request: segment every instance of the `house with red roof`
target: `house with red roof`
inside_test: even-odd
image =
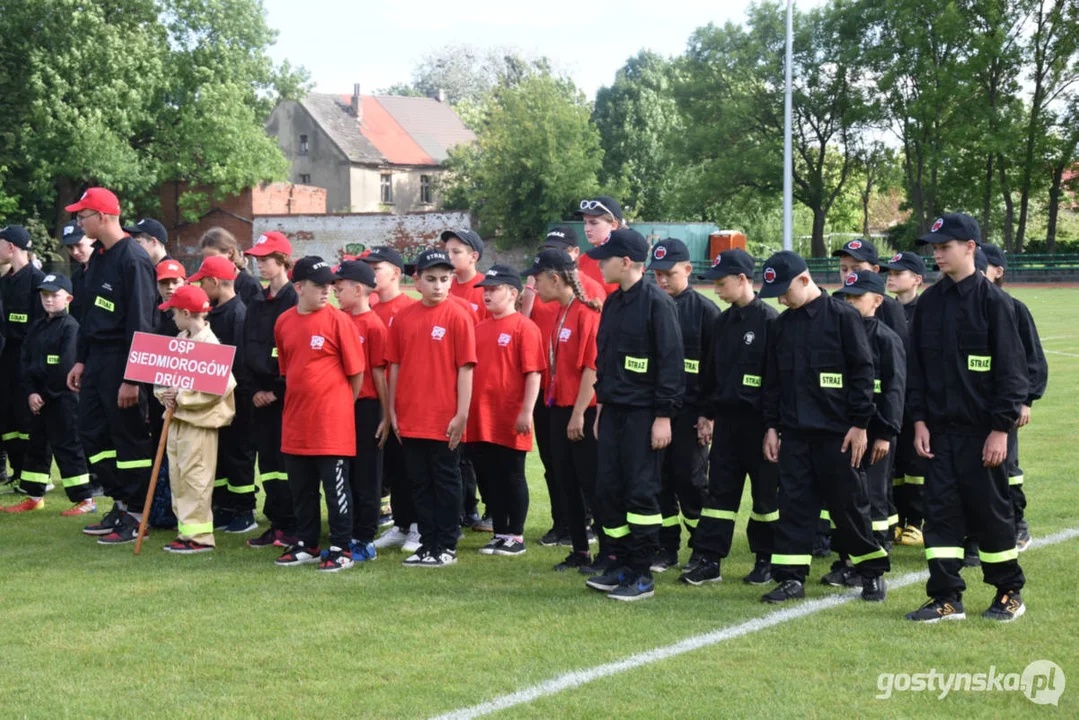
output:
[[[453,146],[474,142],[476,138],[448,104],[436,98],[361,95],[358,83],[351,95],[312,93],[301,100],[281,102],[272,112],[266,126],[268,133],[276,137],[283,152],[291,163],[290,182],[325,188],[328,213],[379,212],[403,213],[437,209],[439,202],[435,180],[445,171],[443,164]]]

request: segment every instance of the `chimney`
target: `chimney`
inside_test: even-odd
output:
[[[360,94],[361,88],[360,83],[355,83],[353,94],[351,100],[350,113],[359,120],[362,121],[362,107]]]

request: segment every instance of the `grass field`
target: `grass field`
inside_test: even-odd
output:
[[[385,552],[377,561],[328,577],[311,567],[277,568],[274,552],[246,549],[242,537],[219,534],[216,553],[185,557],[160,552],[170,533],[155,531],[138,558],[129,546],[102,548],[80,533],[81,520],[57,517],[68,506],[60,490],[50,493],[45,512],[0,516],[0,663],[0,717],[338,718],[418,718],[453,712],[551,679],[777,612],[757,601],[762,591],[739,582],[751,565],[741,516],[732,557],[723,566],[726,582],[696,589],[678,584],[673,570],[657,577],[656,598],[627,606],[585,589],[583,576],[551,572],[566,550],[532,543],[550,524],[546,493],[534,453],[528,464],[532,497],[525,557],[485,557],[475,552],[489,537],[471,532],[461,544],[459,565],[439,571],[402,568],[400,552]],[[1079,717],[1079,616],[1076,612],[1077,539],[1040,547],[1039,538],[1079,525],[1075,451],[1079,435],[1074,402],[1079,393],[1079,289],[1015,289],[1032,309],[1049,355],[1051,385],[1020,438],[1034,544],[1020,559],[1028,577],[1026,616],[1013,624],[996,625],[978,616],[992,598],[977,569],[966,571],[968,621],[926,627],[907,622],[902,615],[924,601],[922,581],[892,591],[884,605],[849,602],[513,707],[498,715],[506,718],[599,717],[651,718],[880,716],[885,717]],[[1022,672],[1029,662],[1053,660],[1071,680],[1057,707],[1035,705],[1020,692],[896,693],[888,700],[877,699],[880,673]],[[895,548],[892,577],[926,568],[921,549]],[[816,583],[827,562],[816,560],[807,589],[809,600],[841,594]]]

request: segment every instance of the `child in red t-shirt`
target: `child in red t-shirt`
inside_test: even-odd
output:
[[[476,265],[482,257],[484,246],[483,241],[478,234],[471,230],[447,230],[441,234],[441,241],[453,265],[454,277],[451,284],[450,293],[467,301],[477,316],[477,322],[486,318],[487,312],[483,302],[483,289],[477,286],[485,277],[477,271]]]
[[[423,299],[398,313],[390,329],[386,358],[390,365],[390,384],[389,391],[392,425],[403,446],[406,467],[417,512],[421,547],[403,562],[408,567],[441,567],[455,563],[462,489],[459,467],[460,444],[466,427],[472,392],[473,368],[476,361],[473,321],[459,304],[448,302],[452,272],[450,257],[441,249],[427,249],[416,260],[416,283]]]
[[[349,550],[352,533],[352,495],[347,476],[347,462],[356,455],[354,402],[362,387],[365,364],[356,328],[345,314],[328,304],[329,286],[336,278],[329,265],[319,257],[309,256],[296,261],[292,277],[298,298],[297,305],[279,316],[274,329],[280,371],[286,382],[282,424],[282,448],[295,508],[297,541],[276,560],[277,565],[288,566],[319,562],[319,570],[332,572],[353,566]],[[321,531],[320,488],[326,493],[330,532],[330,547],[320,554],[319,539]]]
[[[382,489],[392,500],[392,527],[373,542],[377,550],[399,547],[410,555],[420,548],[419,534],[414,503],[406,474],[404,456],[400,440],[391,432],[383,447]],[[370,266],[374,273],[376,285],[375,292],[380,301],[372,309],[390,331],[397,313],[418,301],[401,291],[400,284],[405,265],[401,255],[392,247],[377,247],[360,259]],[[383,407],[388,414],[389,406],[388,401]]]
[[[349,477],[353,500],[353,526],[351,557],[354,562],[373,560],[378,556],[373,541],[377,529],[381,504],[382,448],[390,431],[387,397],[388,388],[385,367],[386,325],[370,307],[368,296],[376,286],[374,272],[368,264],[357,260],[342,262],[337,269],[334,289],[340,310],[348,314],[357,329],[367,368],[355,407],[356,454],[350,461]]]
[[[550,440],[563,514],[567,521],[573,550],[566,559],[554,568],[559,571],[577,568],[584,572],[590,567],[589,544],[586,526],[586,506],[595,508],[595,487],[597,464],[597,446],[593,428],[596,412],[596,400],[593,388],[596,378],[596,338],[600,317],[598,300],[585,298],[572,259],[562,250],[546,249],[537,255],[533,266],[524,274],[536,276],[535,288],[538,298],[544,302],[557,301],[561,309],[551,330],[543,338],[548,368],[544,399],[550,410]],[[598,527],[600,557],[606,557],[607,539]]]
[[[525,553],[523,533],[529,500],[525,469],[526,454],[532,449],[532,417],[545,364],[539,328],[517,311],[522,285],[520,273],[506,265],[494,265],[477,286],[484,289],[484,302],[489,316],[475,328],[477,367],[467,431],[468,444],[478,480],[486,489],[485,499],[492,519],[494,538],[480,550],[480,554],[514,556]]]

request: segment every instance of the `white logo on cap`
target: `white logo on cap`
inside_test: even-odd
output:
[[[313,335],[310,341],[310,345],[311,349],[316,350],[320,350],[323,348],[325,341],[325,337],[317,335]]]
[[[498,345],[502,347],[508,346],[511,340],[511,335],[505,333],[501,333],[498,338]]]
[[[84,192],[80,198],[80,202],[86,198],[88,194],[88,190],[86,191],[84,191]]]
[[[433,340],[441,341],[444,337],[446,333],[446,329],[440,326],[435,325],[432,329],[431,336]]]
[[[175,271],[179,269],[178,265],[174,263],[170,263],[167,265],[167,269],[171,271]]]
[[[63,230],[63,236],[67,236],[74,233],[76,227],[72,226],[65,226]]]
[[[486,271],[486,276],[491,277],[497,276],[497,271],[493,269]]]
[[[328,267],[326,263],[324,262],[318,262],[313,265],[312,266],[311,270],[317,270],[323,268]]]
[[[569,328],[561,328],[559,335],[559,341],[563,343],[568,342],[572,334],[572,330]]]
[[[755,334],[752,330],[744,334],[743,338],[745,345],[751,345],[755,339]]]
[[[136,224],[136,226],[140,226],[144,225],[146,221],[145,219],[140,219]]]
[[[264,234],[259,236],[259,238],[255,241],[254,245],[259,245],[264,243],[268,241],[268,237]]]
[[[42,282],[52,282],[56,280],[56,276],[51,274],[48,275],[44,277]]]
[[[943,218],[938,218],[934,223],[931,228],[931,232],[935,233],[939,231],[942,227],[944,223]]]
[[[552,231],[547,234],[547,237],[554,237],[565,238],[565,234],[559,231]]]

